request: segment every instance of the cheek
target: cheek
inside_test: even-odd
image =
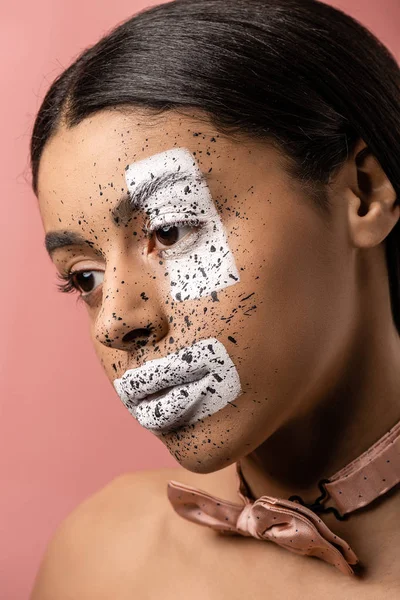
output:
[[[251,296],[246,303],[239,299],[244,308],[237,311],[229,324],[238,342],[237,347],[231,354],[238,368],[244,391],[250,389],[261,400],[279,398],[286,398],[289,404],[294,402],[314,379],[318,379],[329,366],[334,353],[338,351],[341,336],[345,335],[341,318],[343,311],[343,275],[332,254],[320,228],[315,225],[302,229],[293,226],[292,233],[285,238],[270,235],[265,245],[252,245],[244,263],[246,269],[241,275],[241,284]],[[276,231],[286,231],[284,226]]]
[[[187,255],[176,260],[168,260],[168,267],[172,297],[178,301],[185,301],[209,296],[217,302],[217,292],[238,282],[240,278],[234,257],[229,246],[227,237],[222,223],[217,215],[210,222],[205,225],[200,233],[198,241]]]

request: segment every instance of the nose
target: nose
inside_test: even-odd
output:
[[[143,267],[139,270],[125,270],[113,267],[110,272],[106,272],[103,283],[103,293],[102,304],[94,325],[95,339],[106,347],[124,350],[128,350],[134,347],[141,347],[151,343],[156,343],[166,336],[169,330],[168,320],[164,308],[164,304],[160,297],[160,293],[153,281],[152,274],[144,272]]]

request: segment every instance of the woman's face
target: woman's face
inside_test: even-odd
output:
[[[312,409],[333,372],[351,321],[352,305],[348,290],[351,276],[348,245],[343,224],[346,214],[345,202],[335,204],[329,226],[300,187],[284,170],[281,154],[264,143],[243,138],[235,141],[218,134],[206,120],[169,112],[158,118],[112,110],[95,114],[71,129],[61,129],[46,145],[40,163],[38,197],[49,250],[58,272],[70,275],[87,309],[94,347],[108,377],[131,414],[162,441],[184,468],[201,473],[221,469],[252,451],[287,422]]]

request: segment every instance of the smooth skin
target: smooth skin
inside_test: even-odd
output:
[[[174,513],[166,496],[166,481],[175,479],[237,502],[234,462],[239,460],[252,493],[284,497],[299,493],[308,503],[319,495],[317,480],[332,475],[368,448],[400,419],[400,343],[391,314],[384,241],[400,217],[394,190],[376,158],[366,151],[362,138],[326,188],[331,204],[330,218],[315,208],[308,190],[286,174],[284,156],[275,146],[243,136],[224,137],[199,113],[169,112],[157,117],[143,110],[103,110],[71,129],[62,126],[45,147],[39,170],[38,198],[45,232],[71,230],[90,242],[58,249],[51,256],[58,271],[93,271],[93,291],[85,299],[93,345],[111,383],[128,369],[213,335],[225,345],[238,370],[243,392],[233,404],[191,426],[160,437],[180,465],[177,469],[128,474],[118,478],[81,505],[61,525],[46,551],[31,600],[158,598],[318,598],[395,597],[400,590],[396,561],[400,548],[399,495],[391,494],[382,502],[339,523],[332,514],[323,517],[328,526],[350,544],[366,568],[358,578],[348,578],[320,560],[297,556],[272,544],[244,538],[222,539],[211,530],[185,521]],[[126,186],[124,175],[126,165],[177,146],[192,151],[207,179],[240,273],[240,282],[218,292],[218,301],[208,297],[180,302],[172,300],[159,240],[143,236],[141,216],[122,229],[112,222],[110,212]],[[150,338],[123,337],[152,323]]]

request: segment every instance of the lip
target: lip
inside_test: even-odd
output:
[[[144,400],[149,401],[157,400],[158,399],[163,396],[171,390],[175,388],[172,386],[163,389],[157,392],[151,393],[153,394],[148,394],[144,399]],[[139,400],[139,402],[143,401],[143,400]]]
[[[202,377],[186,383],[186,384],[166,388],[154,394],[147,396],[139,402],[132,412],[140,423],[149,429],[163,432],[172,429],[176,429],[187,422],[198,410],[200,404],[206,388],[209,384],[210,374],[207,374]],[[160,421],[152,425],[147,421],[154,415]],[[171,405],[174,405],[174,411],[166,413],[165,408]]]
[[[138,405],[140,401],[151,398],[164,390],[195,381],[200,379],[209,373],[205,368],[190,368],[190,364],[181,358],[191,351],[185,349],[183,354],[178,352],[163,358],[150,360],[140,367],[127,370],[120,379],[114,380],[114,386],[118,394],[124,396],[131,404]]]
[[[197,421],[221,409],[237,397],[241,390],[237,371],[223,344],[214,338],[209,338],[198,341],[190,347],[183,348],[162,358],[150,360],[140,367],[128,370],[118,379],[114,380],[114,387],[123,403],[142,426],[157,434],[163,433]]]

